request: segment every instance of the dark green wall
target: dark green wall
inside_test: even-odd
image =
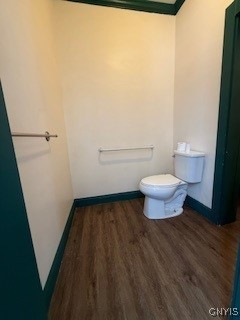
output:
[[[46,312],[43,299],[43,294],[39,278],[27,216],[14,151],[5,106],[2,89],[0,85],[0,183],[0,248],[0,319],[5,320],[41,320],[46,319]]]
[[[236,0],[226,11],[226,16],[224,40],[221,88],[219,114],[218,130],[215,169],[213,196],[213,210],[217,218],[219,224],[223,224],[233,222],[236,216],[237,199],[240,182],[239,149],[240,139],[240,114],[239,110],[240,100],[240,92],[239,88],[240,78],[240,36],[239,19],[238,15],[240,10],[240,0]]]

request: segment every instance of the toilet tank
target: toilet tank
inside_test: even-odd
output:
[[[180,152],[174,149],[174,167],[175,175],[176,177],[189,183],[197,183],[201,182],[202,178],[204,161],[205,154],[201,152],[193,151],[188,152],[190,153]]]

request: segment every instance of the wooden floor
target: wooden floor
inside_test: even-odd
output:
[[[186,208],[181,216],[166,220],[149,220],[142,215],[143,199],[125,201],[76,209],[73,223],[54,294],[52,299],[49,316],[50,320],[121,320],[125,319],[132,320],[162,320],[166,319],[187,320],[199,320],[212,319],[208,312],[209,308],[228,307],[230,302],[238,239],[240,238],[240,221],[223,227],[215,226],[193,211]]]

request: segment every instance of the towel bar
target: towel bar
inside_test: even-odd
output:
[[[50,138],[53,137],[57,138],[59,136],[55,134],[50,134],[50,133],[46,131],[44,134],[28,133],[22,133],[16,132],[12,132],[12,137],[42,137],[46,138],[47,141],[50,141]]]
[[[150,145],[150,146],[137,147],[121,148],[112,148],[114,149],[107,148],[103,148],[101,146],[98,150],[100,153],[103,152],[121,151],[139,150],[148,149],[154,149],[154,145]]]

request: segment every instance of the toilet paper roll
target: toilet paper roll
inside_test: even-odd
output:
[[[185,142],[178,142],[177,145],[177,151],[181,152],[185,152],[186,150],[187,143]]]
[[[188,142],[186,145],[186,150],[185,151],[186,153],[190,153],[191,147],[191,146]]]

